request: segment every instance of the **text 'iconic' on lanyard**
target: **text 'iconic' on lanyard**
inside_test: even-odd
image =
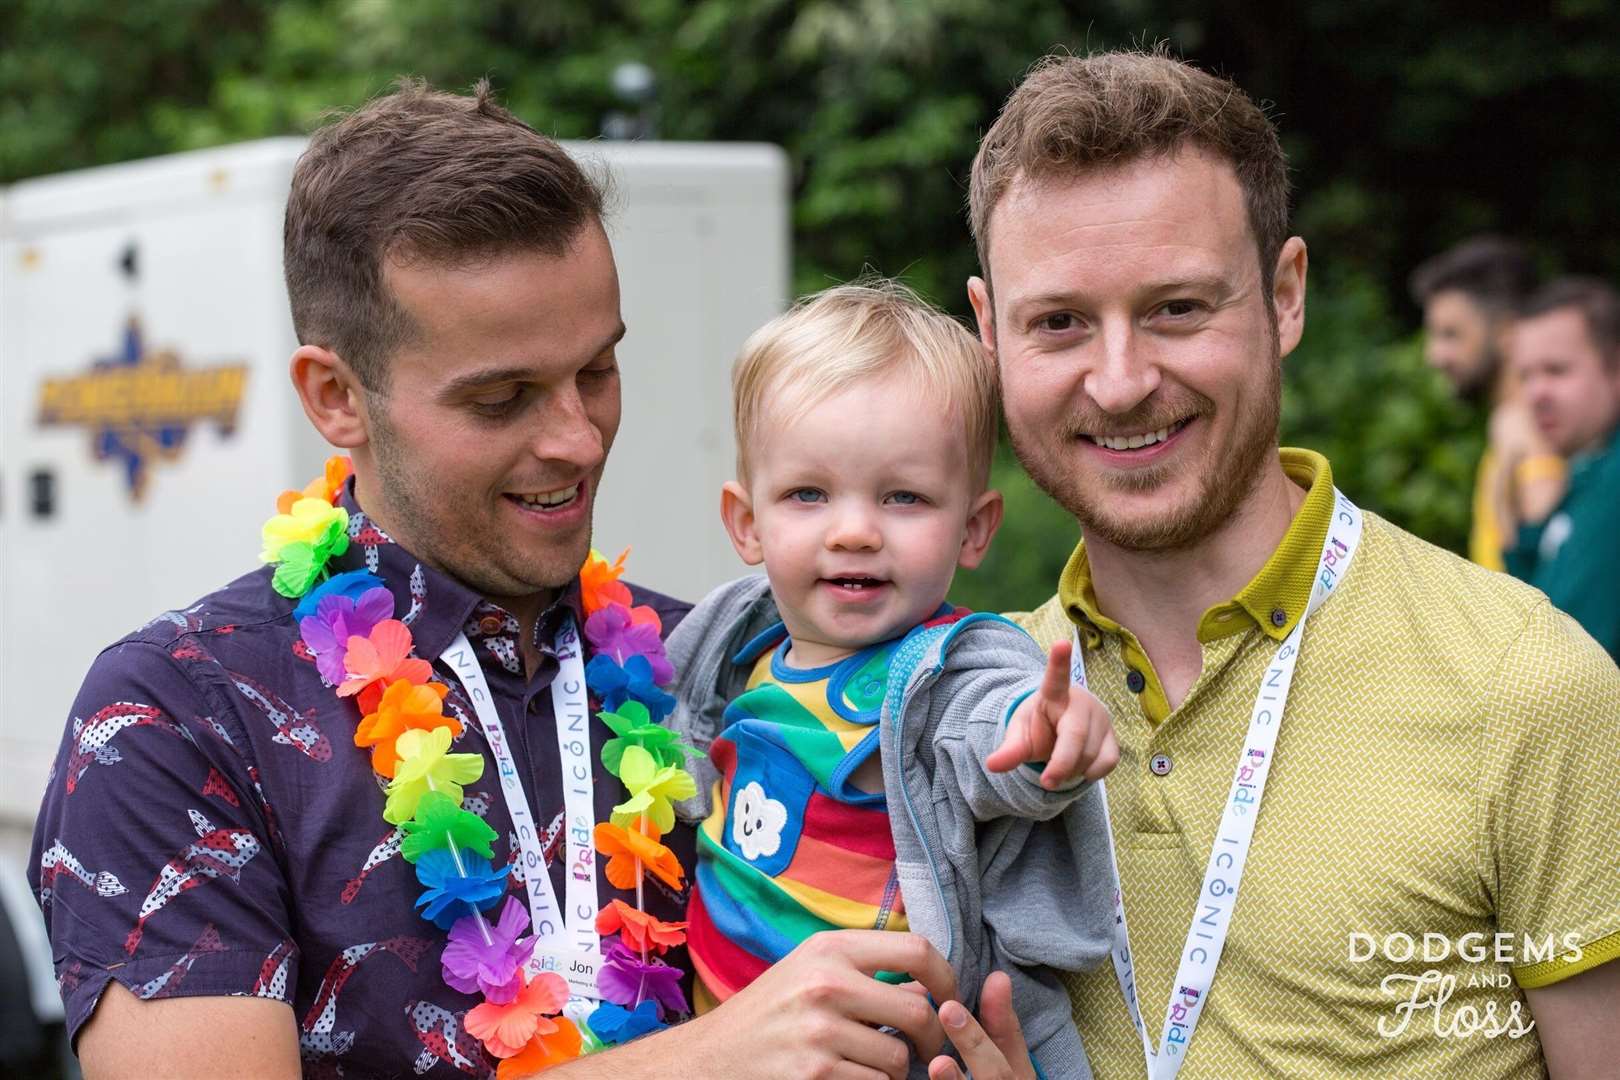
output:
[[[560,668],[551,685],[564,800],[564,827],[570,861],[566,871],[567,916],[560,910],[516,764],[481,667],[464,633],[458,635],[440,657],[462,682],[473,705],[479,726],[496,762],[502,793],[518,839],[528,904],[537,945],[528,965],[529,972],[553,971],[565,978],[576,998],[594,1002],[598,997],[596,975],[601,963],[600,941],[595,927],[598,905],[596,862],[591,837],[595,825],[588,706],[581,642],[572,615],[565,618],[554,639],[554,652]]]
[[[1119,871],[1104,785],[1100,781],[1114,895],[1113,963],[1121,991],[1142,1043],[1149,1080],[1172,1080],[1183,1065],[1223,949],[1274,752],[1307,618],[1335,589],[1355,554],[1363,528],[1360,509],[1335,488],[1335,506],[1307,607],[1268,665],[1252,710],[1250,722],[1172,986],[1156,1054],[1142,1018],[1128,936]],[[1081,639],[1076,630],[1070,679],[1084,689],[1087,685]]]

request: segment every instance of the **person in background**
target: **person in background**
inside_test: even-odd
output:
[[[1511,503],[1521,493],[1544,512],[1563,490],[1564,462],[1540,440],[1522,404],[1515,401],[1502,357],[1506,336],[1511,330],[1514,313],[1535,286],[1535,272],[1529,256],[1520,244],[1497,236],[1481,235],[1466,240],[1421,264],[1410,277],[1410,294],[1424,308],[1424,359],[1450,381],[1460,399],[1489,407],[1493,440],[1518,461],[1518,472],[1503,472],[1499,450],[1489,444],[1477,467],[1467,556],[1475,563],[1500,571],[1505,569],[1502,552],[1511,533]]]
[[[1544,591],[1555,605],[1573,616],[1612,656],[1620,660],[1620,293],[1601,280],[1568,276],[1550,283],[1527,302],[1510,337],[1509,368],[1539,435],[1569,460],[1568,484],[1551,506],[1519,505],[1517,533],[1506,551],[1507,569],[1516,576]],[[1504,456],[1501,466],[1511,471],[1521,468],[1520,460]]]

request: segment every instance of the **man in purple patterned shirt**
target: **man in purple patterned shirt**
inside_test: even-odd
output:
[[[299,341],[290,376],[312,425],[352,457],[354,476],[339,498],[349,515],[350,546],[331,571],[368,569],[385,582],[422,658],[433,660],[463,632],[477,653],[508,736],[556,891],[564,892],[563,796],[551,690],[559,668],[553,637],[583,620],[578,572],[589,549],[592,504],[621,413],[615,346],[625,332],[599,189],[560,148],[493,103],[485,86],[466,98],[409,84],[316,133],[294,176],[286,220],[285,271]],[[475,999],[445,986],[439,974],[444,935],[415,911],[418,883],[383,815],[384,796],[366,750],[354,745],[356,711],[324,682],[292,611],[264,567],[111,645],[94,663],[77,698],[37,823],[31,874],[50,929],[70,1029],[88,1076],[492,1076],[496,1064],[462,1022]],[[922,996],[869,978],[874,970],[909,971],[942,1002],[956,996],[947,964],[919,937],[871,932],[822,935],[709,1016],[559,1069],[566,1077],[856,1075],[855,1066],[897,1077],[906,1071],[905,1037],[925,1055],[941,1045],[940,1019]],[[1003,985],[985,992],[986,1033],[956,1004],[946,1010],[953,1037],[982,1076],[996,1076],[1020,1045]],[[486,759],[465,804],[495,829],[495,858],[513,863],[512,892],[523,895],[516,840],[489,749],[477,731],[464,730],[455,748]],[[655,917],[680,919],[685,897],[650,876],[645,906]],[[632,603],[650,605],[670,630],[687,605],[632,587]],[[442,660],[434,676],[451,687],[445,709],[465,719],[475,711]],[[619,788],[602,768],[594,792],[596,818],[605,821]],[[665,841],[691,867],[693,835],[679,831]],[[592,723],[593,761],[608,733]],[[601,902],[620,894],[602,881]]]

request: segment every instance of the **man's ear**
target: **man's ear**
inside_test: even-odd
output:
[[[969,299],[975,315],[980,341],[990,357],[994,359],[996,355],[996,347],[993,306],[990,290],[986,281],[976,276],[968,278],[967,287]]]
[[[363,391],[355,374],[336,352],[319,346],[303,345],[294,352],[290,364],[290,377],[306,416],[327,442],[338,448],[353,449],[367,445],[368,440],[368,421],[362,402]]]
[[[965,524],[964,537],[957,565],[965,569],[974,569],[981,563],[1002,521],[1004,508],[1003,497],[999,491],[991,489],[984,492],[973,502]]]
[[[1305,243],[1301,237],[1295,236],[1287,240],[1280,251],[1275,269],[1272,291],[1280,356],[1287,357],[1298,344],[1303,334],[1308,256]]]
[[[722,486],[721,515],[723,524],[732,543],[740,558],[748,565],[759,565],[763,560],[762,546],[758,538],[754,513],[750,496],[738,481],[728,481]]]

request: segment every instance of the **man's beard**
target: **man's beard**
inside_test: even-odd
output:
[[[1253,400],[1239,399],[1230,447],[1209,447],[1209,457],[1203,462],[1170,464],[1105,474],[1097,488],[1088,489],[1070,467],[1070,443],[1088,437],[1081,432],[1153,431],[1190,416],[1206,424],[1213,415],[1214,402],[1193,390],[1182,391],[1176,400],[1150,399],[1125,416],[1110,416],[1092,407],[1073,418],[1055,454],[1049,443],[1021,439],[1010,424],[1014,453],[1035,483],[1076,518],[1084,535],[1126,550],[1168,552],[1192,547],[1221,528],[1246,500],[1276,450],[1280,416],[1281,362],[1274,348],[1270,361],[1270,377]],[[1190,500],[1146,521],[1109,514],[1109,503],[1151,492],[1186,468],[1201,468],[1200,486]]]
[[[1473,407],[1484,407],[1490,405],[1497,379],[1498,361],[1494,359],[1488,359],[1480,368],[1469,375],[1466,381],[1453,383],[1456,397],[1464,404]]]
[[[577,559],[572,552],[554,552],[551,559],[538,559],[519,568],[502,564],[497,540],[477,536],[478,520],[472,507],[457,508],[454,501],[471,493],[441,490],[423,478],[398,428],[388,418],[386,397],[374,393],[369,399],[369,440],[377,471],[380,497],[387,507],[389,532],[416,557],[486,597],[498,600],[564,587],[571,582],[589,551],[589,527],[580,541]]]

